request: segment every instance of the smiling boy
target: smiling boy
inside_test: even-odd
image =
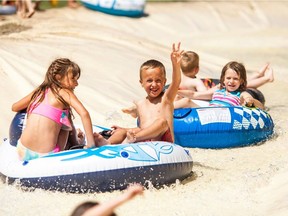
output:
[[[165,141],[172,142],[174,141],[173,126],[173,115],[174,107],[173,103],[176,96],[181,79],[180,64],[183,51],[180,51],[180,43],[177,44],[177,49],[173,43],[172,51],[170,56],[173,68],[172,81],[168,89],[164,92],[163,90],[167,81],[166,76],[166,71],[164,65],[159,61],[152,59],[143,63],[140,68],[140,83],[148,95],[142,100],[135,102],[136,107],[134,115],[139,121],[139,127],[135,128],[127,129],[126,140],[125,138],[124,143],[132,143],[142,141]],[[125,113],[130,113],[127,109]]]

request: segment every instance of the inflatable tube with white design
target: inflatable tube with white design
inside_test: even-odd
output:
[[[189,108],[176,109],[174,112],[174,127],[175,143],[185,147],[212,148],[214,149],[219,148],[225,148],[245,146],[267,140],[273,133],[274,125],[272,118],[268,113],[260,109],[238,106],[236,107],[211,107]]]
[[[146,2],[146,0],[81,0],[81,3],[86,7],[92,10],[98,11],[109,14],[119,16],[135,17],[139,17],[143,15]]]
[[[38,188],[47,190],[60,191],[72,193],[86,193],[101,192],[125,189],[130,183],[138,183],[144,186],[152,185],[156,187],[173,183],[178,179],[182,180],[188,177],[192,174],[192,168],[193,164],[191,154],[181,146],[165,142],[143,142],[132,144],[109,145],[91,149],[85,149],[69,150],[56,153],[50,155],[24,162],[19,161],[15,146],[11,145],[7,138],[0,146],[0,176],[2,180],[8,184],[15,183],[20,184],[21,187],[31,189]]]

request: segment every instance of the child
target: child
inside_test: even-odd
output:
[[[117,198],[105,203],[101,204],[97,202],[90,202],[88,201],[81,204],[76,207],[70,216],[113,216],[117,215],[113,212],[117,207],[138,195],[143,193],[143,187],[139,185],[136,184],[131,186],[121,195]]]
[[[172,66],[173,68],[172,81],[167,90],[163,92],[166,82],[166,73],[164,65],[160,62],[156,60],[149,60],[142,64],[140,68],[140,82],[147,94],[147,97],[135,103],[136,109],[126,109],[122,111],[138,117],[139,123],[139,127],[131,129],[127,129],[127,136],[124,142],[132,143],[140,141],[152,140],[154,141],[161,140],[170,142],[174,142],[173,125],[173,115],[174,107],[173,102],[177,93],[181,79],[180,64],[183,51],[180,51],[180,43],[178,43],[177,49],[173,43],[171,55]],[[116,129],[120,127],[112,126]]]
[[[78,80],[81,73],[79,66],[75,63],[65,58],[60,58],[53,61],[46,73],[44,82],[32,92],[17,102],[12,105],[12,110],[16,112],[27,108],[28,117],[26,125],[17,144],[17,149],[20,160],[30,160],[64,149],[67,142],[69,131],[72,131],[72,118],[73,116],[71,106],[80,115],[84,128],[87,141],[87,147],[95,147],[95,142],[99,145],[104,145],[108,143],[103,137],[96,133],[93,135],[91,119],[89,113],[73,92],[78,85]]]
[[[200,78],[195,78],[199,71],[199,55],[196,53],[192,51],[187,51],[183,53],[181,63],[181,68],[182,72],[181,81],[179,88],[180,89],[187,89],[200,92],[200,91],[204,91],[208,89],[206,87]]]
[[[182,90],[187,90],[198,91],[198,92],[207,90],[207,88],[204,84],[201,79],[197,78],[196,77],[199,71],[199,55],[196,53],[192,51],[187,51],[183,53],[183,56],[181,62],[181,66],[182,74],[181,81],[179,89]],[[247,88],[255,88],[255,89],[269,82],[273,82],[274,80],[273,70],[270,67],[270,63],[266,63],[258,72],[254,74],[248,79],[247,84]]]
[[[264,105],[259,101],[255,99],[246,91],[247,87],[247,83],[246,70],[243,64],[233,61],[231,61],[224,66],[220,78],[220,84],[215,87],[215,88],[205,92],[194,92],[193,98],[200,99],[212,99],[209,104],[209,106],[241,106],[239,105],[254,106],[263,109]],[[197,106],[191,106],[196,108]]]

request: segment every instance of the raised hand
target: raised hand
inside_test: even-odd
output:
[[[172,48],[171,57],[170,55],[173,66],[175,64],[179,64],[179,66],[182,58],[182,55],[184,51],[185,50],[180,50],[180,48],[181,42],[179,42],[176,49],[175,43],[173,43]]]

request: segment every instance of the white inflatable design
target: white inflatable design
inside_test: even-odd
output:
[[[29,161],[20,161],[16,151],[16,147],[11,145],[7,138],[0,146],[0,176],[4,182],[9,184],[16,182],[25,188],[39,188],[47,190],[53,190],[74,193],[82,193],[101,192],[121,189],[125,189],[130,183],[139,183],[145,186],[152,185],[156,187],[167,184],[174,183],[177,179],[182,180],[191,175],[193,163],[192,158],[188,151],[176,144],[164,142],[143,142],[132,144],[109,145],[91,149],[82,149],[63,151]]]

